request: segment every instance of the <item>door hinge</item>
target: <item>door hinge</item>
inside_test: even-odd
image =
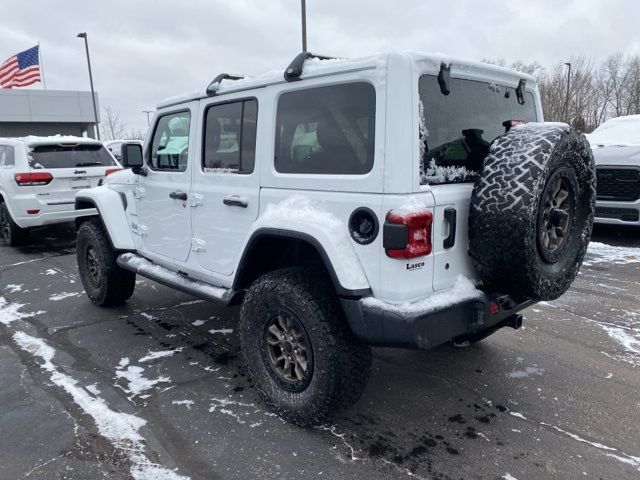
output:
[[[137,223],[132,221],[131,226],[131,231],[134,235],[141,236],[146,236],[148,232],[148,230],[146,226]]]
[[[206,251],[206,243],[204,240],[200,239],[194,237],[193,239],[192,237],[192,251],[195,252],[202,252]]]
[[[142,187],[136,187],[134,190],[133,194],[134,198],[138,200],[144,197],[145,193],[145,189]]]
[[[204,197],[202,194],[192,193],[190,199],[191,197],[191,201],[190,205],[191,207],[195,207],[203,205],[204,201]]]

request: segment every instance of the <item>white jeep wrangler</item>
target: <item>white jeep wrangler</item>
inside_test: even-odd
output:
[[[249,78],[221,74],[203,91],[161,102],[145,145],[125,144],[121,161],[131,169],[110,175],[102,186],[77,192],[76,209],[97,209],[98,217],[78,219],[77,257],[81,278],[89,298],[99,306],[121,304],[133,294],[136,273],[198,297],[228,305],[242,303],[238,332],[246,364],[260,394],[282,417],[301,425],[316,424],[359,399],[369,377],[372,345],[427,349],[449,342],[476,342],[504,326],[518,328],[523,318],[517,313],[535,301],[556,298],[567,290],[581,265],[591,233],[595,198],[595,168],[587,139],[564,124],[543,124],[539,94],[532,77],[494,66],[417,53],[392,53],[354,60],[327,59],[303,52],[281,73]]]

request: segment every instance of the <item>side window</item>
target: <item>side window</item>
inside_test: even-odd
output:
[[[204,172],[228,172],[244,174],[249,174],[253,172],[255,163],[258,101],[254,99],[210,106],[206,111],[205,118],[205,131],[203,161]]]
[[[4,154],[5,146],[1,145],[0,145],[0,167],[6,166],[5,165],[5,161]]]
[[[10,166],[14,166],[15,164],[15,150],[13,146],[5,146],[4,149],[4,163],[1,164],[8,167]],[[2,157],[2,155],[0,152],[0,157]]]
[[[275,167],[279,173],[335,174],[366,174],[373,168],[375,140],[375,88],[368,83],[360,82],[314,88],[286,93],[278,100],[276,128]]]
[[[188,147],[190,123],[190,114],[189,110],[165,115],[159,118],[155,129],[151,146],[151,153],[149,161],[149,167],[154,170],[165,171],[173,171],[182,172],[186,170],[188,158]]]

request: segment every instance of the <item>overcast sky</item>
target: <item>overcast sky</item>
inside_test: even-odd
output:
[[[82,31],[88,32],[95,85],[102,107],[111,106],[130,127],[146,130],[146,116],[140,111],[154,108],[159,99],[204,87],[220,72],[255,74],[268,70],[283,69],[300,49],[300,0],[181,0],[75,1],[27,0],[15,2],[3,1],[0,26],[0,62],[40,41],[48,89],[88,90],[89,83],[83,42],[75,35]],[[307,0],[308,45],[310,51],[324,54],[354,57],[382,51],[407,49],[445,53],[470,59],[499,58],[551,65],[572,55],[584,55],[599,60],[614,52],[640,54],[640,3],[632,0],[537,0],[533,1],[469,0]]]

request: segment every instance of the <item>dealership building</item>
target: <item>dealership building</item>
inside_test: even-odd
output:
[[[49,136],[57,134],[96,137],[96,122],[90,92],[81,91],[12,89],[0,89],[0,137],[17,137],[29,135]],[[96,105],[99,120],[99,111],[98,96],[96,92]]]

